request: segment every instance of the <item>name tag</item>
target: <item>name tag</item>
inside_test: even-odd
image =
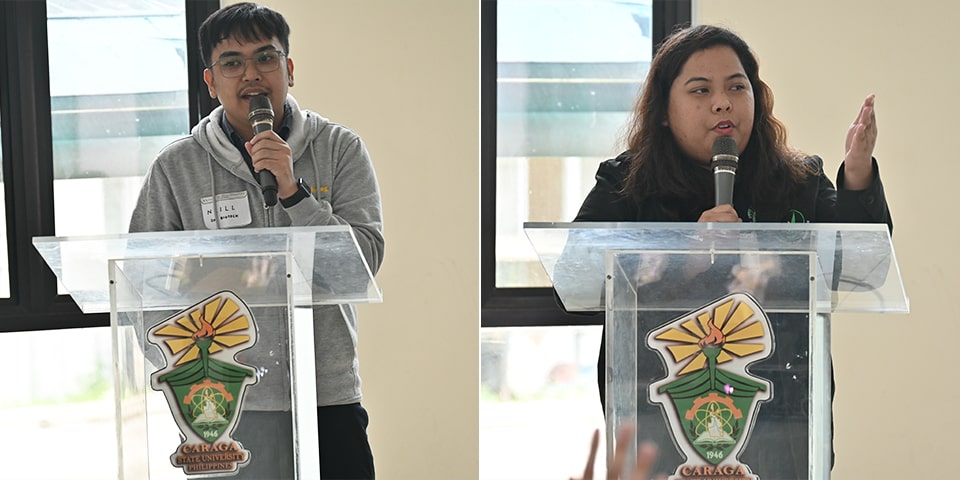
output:
[[[218,194],[215,202],[213,197],[202,197],[200,201],[207,229],[217,229],[219,220],[219,228],[232,228],[245,226],[251,224],[251,212],[247,192],[241,192]]]

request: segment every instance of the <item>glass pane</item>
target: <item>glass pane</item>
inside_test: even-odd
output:
[[[601,330],[599,326],[582,327],[508,328],[484,328],[481,333],[480,463],[480,478],[486,480],[559,479],[581,476],[589,450],[590,437],[595,429],[601,429],[601,447],[597,457],[598,470],[602,472],[605,455],[603,447],[604,423],[596,379],[596,368]]]
[[[6,386],[0,390],[0,429],[7,434],[0,436],[0,450],[4,459],[0,479],[43,480],[58,479],[89,480],[116,478],[117,465],[114,411],[110,329],[106,326],[97,328],[0,333],[0,362],[11,367],[4,370]],[[53,460],[51,452],[58,452]]]
[[[498,2],[497,165],[497,194],[496,287],[550,286],[521,228],[524,221],[571,221],[577,213],[580,203],[593,184],[598,163],[619,153],[619,141],[641,83],[648,69],[652,51],[651,28],[651,0],[502,0]]]
[[[157,0],[138,2],[48,0],[47,4],[50,65],[56,232],[57,236],[125,233],[145,170],[163,146],[188,132],[187,75],[184,0]]]
[[[5,212],[6,214],[5,199],[5,184],[2,180],[2,168],[3,162],[2,149],[0,149],[0,298],[10,298],[10,279],[9,268],[8,251]],[[4,107],[0,104],[0,108]]]

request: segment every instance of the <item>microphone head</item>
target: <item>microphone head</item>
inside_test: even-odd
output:
[[[738,150],[736,142],[732,137],[720,136],[714,142],[712,148],[711,156],[726,155],[738,156]]]
[[[712,148],[711,166],[713,170],[715,187],[715,205],[733,204],[733,193],[736,171],[739,159],[737,146],[735,141],[732,137],[720,136],[714,142]]]
[[[255,115],[269,116],[270,118],[274,117],[273,109],[269,99],[266,95],[258,95],[251,97],[249,108],[249,119],[252,120]]]
[[[266,95],[257,95],[250,98],[248,119],[253,129],[255,135],[263,131],[271,130],[273,128],[274,112],[269,99]]]

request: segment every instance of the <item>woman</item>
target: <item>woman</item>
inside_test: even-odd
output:
[[[663,42],[651,64],[643,90],[635,106],[628,136],[628,149],[618,157],[602,163],[596,176],[597,183],[584,201],[575,221],[689,221],[712,222],[761,221],[854,222],[887,223],[893,229],[876,163],[871,157],[877,136],[873,94],[867,97],[847,134],[844,159],[834,187],[822,170],[822,160],[817,156],[806,157],[786,145],[786,127],[773,116],[773,96],[769,87],[758,77],[758,63],[744,41],[727,29],[703,25],[678,31]],[[713,206],[713,173],[709,168],[712,144],[719,136],[733,137],[740,151],[732,205]]]
[[[677,31],[664,41],[653,59],[643,89],[635,105],[627,139],[628,151],[599,165],[595,185],[584,201],[575,222],[798,222],[885,223],[893,230],[876,161],[872,157],[877,135],[873,95],[867,96],[846,136],[844,160],[837,176],[837,189],[823,171],[823,162],[818,156],[807,156],[787,146],[785,126],[773,116],[773,96],[769,87],[759,78],[757,62],[746,43],[733,32],[716,26],[700,25]],[[713,172],[710,168],[712,146],[718,137],[730,137],[735,141],[739,155],[732,204],[715,205]],[[788,477],[806,469],[806,428],[788,434],[770,432],[771,438],[784,441],[783,449],[803,451],[781,471]],[[598,365],[598,380],[602,402],[605,388],[605,358],[602,340]],[[768,413],[795,407],[772,402],[765,406]],[[806,355],[805,339],[800,339],[791,354]],[[779,338],[777,355],[784,355],[791,347],[780,348],[787,338]],[[791,385],[775,382],[775,390],[788,391]],[[658,443],[669,441],[669,436],[662,431]],[[765,435],[754,431],[754,440]],[[772,361],[790,362],[781,358]]]

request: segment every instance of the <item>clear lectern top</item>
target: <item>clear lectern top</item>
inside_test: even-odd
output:
[[[171,258],[200,262],[206,258],[227,256],[239,253],[250,255],[290,252],[303,273],[312,272],[312,279],[293,279],[312,283],[305,288],[294,288],[299,292],[309,292],[310,298],[296,298],[293,303],[301,305],[364,303],[376,303],[382,301],[381,293],[359,249],[350,226],[325,226],[201,231],[186,231],[78,237],[36,237],[33,241],[36,248],[84,313],[110,312],[108,260],[156,258],[156,262],[138,262],[138,274],[153,281],[157,288],[149,288],[151,282],[145,282],[143,308],[148,309],[156,306],[169,307],[176,304],[189,305],[193,298],[175,299],[170,298],[170,282],[177,281],[177,269],[184,265],[170,262]],[[287,298],[262,298],[250,300],[255,304],[286,304]]]
[[[545,223],[529,222],[524,224],[525,231],[565,307],[568,311],[603,311],[606,307],[603,293],[606,270],[605,253],[609,251],[632,251],[670,255],[676,253],[785,252],[814,252],[817,257],[817,312],[875,312],[904,313],[909,311],[909,304],[895,259],[890,236],[885,224],[872,224],[654,223]]]

